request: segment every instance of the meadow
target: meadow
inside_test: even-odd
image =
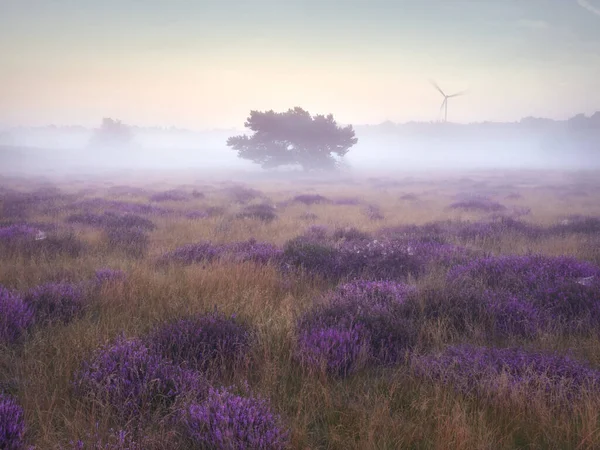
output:
[[[343,175],[323,178],[305,176],[255,177],[222,174],[154,173],[125,176],[0,177],[0,449],[139,449],[600,449],[600,173],[512,171]]]

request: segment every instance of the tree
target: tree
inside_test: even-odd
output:
[[[244,125],[255,133],[251,136],[241,135],[230,137],[227,141],[227,145],[238,152],[238,157],[250,160],[261,165],[265,169],[288,165],[299,165],[305,170],[330,170],[338,167],[339,161],[358,140],[351,125],[344,127],[338,126],[332,115],[318,115],[312,116],[299,106],[282,113],[277,113],[272,110],[263,112],[253,110]]]
[[[123,123],[119,120],[114,120],[110,118],[103,118],[100,128],[96,129],[91,139],[91,145],[119,147],[127,146],[131,143],[133,136],[131,128]]]

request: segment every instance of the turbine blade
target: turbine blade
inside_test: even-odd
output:
[[[436,89],[445,97],[446,97],[446,95],[438,85],[433,80],[429,80],[430,84]]]
[[[468,90],[464,90],[466,91],[461,91],[457,93],[450,95],[447,97],[450,98],[460,96],[462,96],[468,93]]]

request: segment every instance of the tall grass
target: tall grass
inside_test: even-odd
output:
[[[87,187],[64,180],[55,183],[59,191],[38,201],[36,196],[19,195],[19,216],[14,218],[14,194],[0,194],[0,228],[21,224],[55,224],[57,231],[47,231],[47,240],[66,232],[81,245],[78,252],[62,251],[34,239],[25,243],[0,239],[0,287],[27,302],[27,294],[49,283],[70,283],[85,293],[81,311],[68,321],[38,321],[25,327],[15,342],[0,343],[0,394],[10,396],[23,410],[25,427],[23,441],[40,449],[76,448],[80,440],[88,449],[100,442],[116,442],[119,430],[143,449],[191,449],[207,443],[227,448],[221,441],[197,426],[208,422],[206,410],[235,411],[236,415],[259,414],[262,428],[240,430],[238,438],[252,449],[262,432],[276,425],[283,428],[271,448],[386,449],[408,448],[425,449],[600,448],[600,391],[592,384],[583,386],[564,407],[565,390],[549,396],[521,384],[511,384],[505,372],[495,374],[493,395],[481,387],[475,395],[440,381],[434,376],[424,377],[415,361],[446,354],[447,349],[467,344],[478,348],[519,347],[526,351],[566,355],[593,371],[600,370],[600,332],[595,326],[572,332],[569,327],[547,326],[526,336],[489,332],[490,322],[467,310],[470,299],[447,274],[460,262],[434,260],[423,272],[402,274],[402,283],[416,287],[404,300],[411,325],[411,344],[396,355],[392,364],[365,363],[341,377],[303,365],[297,356],[300,319],[327,310],[328,300],[340,283],[349,282],[355,273],[335,279],[297,267],[283,269],[279,259],[218,258],[189,264],[161,263],[165,255],[191,243],[210,242],[220,248],[252,239],[284,248],[286,242],[306,233],[309,225],[324,225],[331,247],[346,248],[353,239],[376,239],[380,230],[435,223],[454,225],[441,229],[446,245],[461,246],[470,258],[535,254],[570,257],[600,265],[600,236],[595,232],[554,228],[572,215],[600,217],[600,181],[579,186],[577,177],[568,174],[516,172],[502,175],[491,173],[458,174],[332,181],[271,180],[224,187],[218,179],[200,180],[161,173],[126,190],[124,179],[90,179]],[[250,327],[250,346],[231,372],[205,378],[214,390],[205,402],[152,416],[144,421],[127,420],[78,392],[73,382],[77,373],[100,349],[121,339],[142,339],[183,319],[214,314],[215,310]],[[137,207],[135,223],[152,223],[156,226],[115,234],[115,227],[89,226],[67,218],[85,211],[80,202],[95,198],[143,204],[160,200],[161,212]],[[496,226],[488,235],[455,232],[466,222],[498,221],[491,215],[513,211],[513,207],[530,207],[531,213],[517,220],[545,231],[533,235]],[[507,208],[451,208],[452,203],[465,196],[485,196]],[[36,192],[37,180],[3,180],[1,186],[19,191]],[[110,220],[126,223],[128,212],[106,209],[109,203],[96,201],[96,214],[110,213]],[[382,217],[372,221],[363,205],[371,205]],[[410,238],[425,238],[432,228],[418,228]],[[351,198],[357,201],[301,201],[297,199]],[[97,276],[97,270],[123,271],[119,276]],[[268,204],[269,221],[248,212],[264,210]],[[194,411],[194,426],[184,419],[181,412]],[[600,296],[591,293],[585,300],[600,303]],[[588,188],[588,196],[571,195]],[[131,236],[145,243],[137,247]],[[211,211],[190,216],[190,211]],[[478,285],[469,294],[486,288]],[[310,213],[311,221],[300,218]]]

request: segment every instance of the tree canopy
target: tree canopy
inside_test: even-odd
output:
[[[92,146],[96,145],[126,146],[131,143],[133,136],[131,128],[119,120],[115,120],[110,118],[103,118],[100,128],[95,130],[90,143]]]
[[[332,115],[313,115],[298,106],[285,112],[278,113],[271,110],[264,112],[252,110],[244,126],[254,132],[251,136],[241,135],[230,137],[227,141],[227,145],[238,152],[238,157],[252,161],[267,169],[288,165],[299,165],[305,170],[330,170],[336,168],[340,160],[357,141],[352,125],[342,127],[337,124]]]

